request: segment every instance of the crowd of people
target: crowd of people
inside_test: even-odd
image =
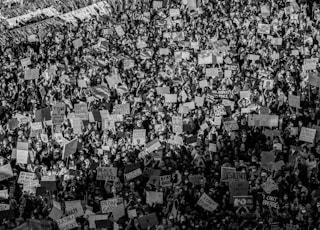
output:
[[[0,229],[54,229],[67,230],[76,229],[173,230],[193,229],[210,230],[247,230],[260,229],[313,230],[320,229],[320,190],[319,186],[320,128],[320,78],[319,74],[320,7],[311,1],[282,0],[263,1],[247,0],[157,0],[153,1],[141,0],[106,1],[98,7],[99,1],[71,0],[54,2],[55,11],[68,16],[50,15],[35,17],[29,22],[15,23],[15,29],[6,23],[7,19],[50,6],[47,1],[28,1],[1,2],[0,77]]]

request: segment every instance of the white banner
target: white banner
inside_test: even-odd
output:
[[[31,12],[27,14],[12,18],[7,19],[7,21],[9,24],[10,28],[11,28],[15,27],[19,25],[19,23],[30,20],[32,18],[40,15],[43,14],[49,17],[51,17],[56,16],[60,14],[56,9],[52,7],[50,7],[43,9],[39,9],[33,12]]]
[[[81,20],[83,20],[87,18],[91,18],[94,14],[95,16],[99,15],[102,15],[110,13],[109,9],[110,7],[107,2],[103,1],[102,1],[80,9],[63,14],[59,16],[62,19],[69,22],[77,22],[76,18],[78,18]]]

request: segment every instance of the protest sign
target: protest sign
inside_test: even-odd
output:
[[[27,67],[27,66],[31,65],[31,60],[29,56],[28,58],[24,58],[20,60],[21,64],[23,67]]]
[[[190,183],[192,183],[193,186],[201,185],[205,183],[204,178],[202,175],[189,175],[188,179]]]
[[[199,107],[202,107],[204,105],[204,101],[205,97],[204,96],[200,97],[196,96],[195,99],[195,105]]]
[[[209,128],[208,124],[207,123],[203,123],[200,127],[202,131],[203,129],[203,131]]]
[[[36,110],[36,114],[34,115],[36,115],[35,122],[38,122],[49,121],[53,118],[51,118],[50,109],[48,106],[47,108],[43,108],[43,109]]]
[[[190,44],[190,48],[195,50],[199,50],[200,48],[199,42],[195,41],[196,42],[191,42]]]
[[[94,122],[96,121],[100,122],[102,121],[102,117],[100,111],[98,110],[92,110],[89,114],[89,122]],[[91,116],[90,114],[91,112]]]
[[[259,8],[261,9],[261,14],[264,18],[270,16],[270,9],[268,5],[263,5]]]
[[[172,119],[172,124],[173,132],[177,134],[183,133],[183,121],[182,117],[178,116],[173,116]]]
[[[261,154],[261,163],[260,163],[262,168],[269,170],[273,169],[272,168],[273,163],[275,159],[275,152],[273,151],[262,151]]]
[[[209,143],[209,151],[215,153],[217,152],[217,145],[214,143]]]
[[[212,101],[216,99],[229,99],[230,95],[231,95],[231,91],[227,90],[213,90],[207,95],[207,99],[210,101]]]
[[[244,196],[248,195],[249,188],[249,184],[248,181],[229,181],[229,185],[230,199],[231,204],[233,200],[232,198],[235,196]]]
[[[119,104],[115,105],[113,110],[113,114],[118,114],[125,115],[130,114],[130,104],[126,103],[128,104]]]
[[[114,208],[113,208],[112,212],[114,220],[116,220],[116,221],[120,219],[121,217],[125,216],[125,208],[123,203],[120,204]]]
[[[117,177],[117,168],[115,167],[98,167],[97,170],[97,175],[96,180],[102,180],[111,181],[115,181]]]
[[[124,69],[126,70],[134,68],[135,64],[133,59],[126,59],[122,62],[124,62]],[[119,83],[122,83],[121,79],[119,75],[117,75],[118,82],[118,83],[115,84],[113,82],[113,86],[115,86],[119,85],[117,84]],[[107,79],[108,83],[111,88],[112,86],[110,86],[110,84],[108,80],[108,77]]]
[[[25,193],[31,194],[34,195],[37,193],[37,188],[39,185],[39,181],[37,180],[32,181],[35,183],[30,185],[28,184],[27,186],[26,184],[24,185],[23,186],[22,192]]]
[[[74,106],[75,116],[76,118],[80,118],[82,120],[88,120],[88,111],[87,104],[85,103],[78,103],[80,104],[75,104]]]
[[[160,162],[163,156],[163,151],[161,148],[160,150],[154,151],[151,153],[150,154],[153,159],[157,161],[158,159]]]
[[[118,206],[118,198],[111,198],[113,199],[103,200],[100,202],[101,208],[102,213],[107,213],[112,212],[113,209]]]
[[[65,144],[64,145],[63,149],[62,156],[63,159],[67,159],[68,157],[76,152],[78,143],[78,139],[76,138],[70,141]]]
[[[63,123],[65,114],[65,104],[63,103],[57,103],[53,105],[52,106],[52,121],[53,125],[61,125]]]
[[[196,144],[198,139],[197,140],[197,135],[188,135],[185,140],[185,143],[188,144]]]
[[[131,219],[137,217],[137,213],[136,209],[131,209],[133,210],[127,210],[128,217]]]
[[[187,102],[183,104],[183,107],[186,107],[190,109],[190,110],[194,110],[195,108],[195,104],[192,100],[192,102]]]
[[[204,88],[209,86],[208,83],[208,82],[206,79],[204,80],[199,81],[199,84],[200,88]]]
[[[274,87],[274,80],[267,79],[263,79],[263,88],[265,89],[272,90]]]
[[[297,96],[289,94],[289,99],[288,97],[289,105],[289,106],[297,108],[300,108],[300,96]]]
[[[30,230],[28,223],[29,222],[25,222],[20,225],[12,229],[15,230]]]
[[[116,88],[117,90],[118,84],[122,84],[122,82],[121,78],[117,72],[113,73],[112,72],[111,76],[108,76],[104,79],[106,79],[110,88]],[[130,66],[126,66],[126,68],[129,68]],[[133,63],[129,64],[131,65]]]
[[[125,174],[135,170],[141,167],[140,163],[130,163],[132,164],[127,164],[124,169],[124,172]]]
[[[3,199],[8,199],[9,196],[8,191],[7,189],[3,190],[0,190],[0,200]]]
[[[50,220],[45,220],[41,219],[43,220],[33,219],[28,219],[28,225],[30,229],[35,230],[51,230],[52,228],[52,221]]]
[[[269,108],[267,107],[260,107],[260,111],[259,109],[261,115],[269,115]]]
[[[157,138],[152,141],[147,143],[146,146],[146,151],[150,153],[156,150],[161,147],[161,143],[160,143],[158,138]]]
[[[274,163],[273,162],[272,170],[276,171],[280,171],[285,164],[283,160],[279,160],[281,161],[278,161]]]
[[[160,186],[163,187],[168,187],[172,186],[172,180],[171,175],[163,175],[165,176],[160,176]]]
[[[132,144],[135,145],[145,145],[146,143],[146,130],[144,129],[134,129],[133,131]]]
[[[301,130],[299,137],[299,140],[302,141],[310,143],[314,143],[314,141],[316,133],[316,129],[306,128],[307,127],[302,127]]]
[[[271,43],[272,45],[276,45],[281,46],[283,41],[284,40],[280,37],[278,38],[272,38]]]
[[[239,127],[237,121],[233,120],[229,121],[225,121],[223,122],[224,128],[225,128],[227,132],[235,131],[239,130]]]
[[[10,209],[10,205],[8,204],[0,204],[0,211],[10,210],[8,209]]]
[[[142,230],[147,229],[149,227],[151,227],[159,225],[158,219],[155,213],[150,213],[152,214],[145,215],[141,217],[138,218],[138,221]]]
[[[140,176],[141,174],[142,176],[142,171],[139,167],[138,169],[136,169],[130,172],[125,174],[125,179],[128,181],[132,180]]]
[[[10,178],[13,177],[13,172],[10,164],[7,164],[0,166],[0,181],[2,181]]]
[[[87,88],[87,82],[84,80],[79,79],[77,82],[78,83],[78,87],[83,88]]]
[[[208,52],[202,52],[198,54],[198,63],[199,65],[212,64],[213,62],[213,57],[212,53]]]
[[[265,183],[261,184],[261,188],[263,189],[265,193],[269,194],[275,190],[278,190],[278,186],[272,179],[268,179]]]
[[[253,196],[233,196],[234,202],[233,200],[234,207],[245,207],[252,208],[253,206]]]
[[[158,187],[160,186],[160,176],[158,175],[151,175],[149,178],[148,183],[147,181],[147,185],[152,185]]]
[[[41,134],[42,130],[42,122],[34,122],[30,124],[31,128],[31,132],[30,135],[31,137],[35,137],[40,134]]]
[[[221,167],[221,176],[220,180],[224,182],[227,182],[228,181],[228,177],[229,173],[236,172],[236,169],[231,167]]]
[[[15,119],[10,119],[8,125],[9,123],[9,129],[13,130],[17,128],[18,128],[19,124],[19,123],[18,119],[14,118]]]
[[[8,204],[0,204],[0,212],[3,211],[10,210],[10,205]]]
[[[61,207],[61,203],[54,200],[53,201],[53,207],[55,207],[60,210],[62,210]]]
[[[107,115],[107,117],[102,116],[102,125],[103,129],[111,130],[116,128],[115,126],[116,122],[121,122],[123,119],[122,115],[117,115],[111,114],[113,115]]]
[[[213,108],[215,116],[220,116],[218,117],[226,115],[225,107],[222,105],[216,105],[218,106],[213,106]]]
[[[298,230],[299,229],[299,225],[290,224],[286,224],[286,230]]]
[[[156,90],[157,90],[157,94],[163,95],[164,94],[170,94],[170,88],[168,87],[157,87]]]
[[[78,226],[78,224],[77,224],[75,215],[69,215],[71,216],[67,216],[57,220],[56,221],[60,230],[70,230],[74,228],[77,228]]]
[[[75,49],[78,49],[83,46],[83,43],[81,39],[79,39],[81,38],[77,39],[73,41],[73,45]]]
[[[260,127],[278,127],[279,123],[279,116],[277,115],[271,115],[262,114],[254,116],[255,121],[257,121],[257,125]]]
[[[176,17],[180,15],[180,9],[169,9],[169,13],[170,17]]]
[[[219,76],[218,69],[216,68],[206,68],[206,77],[208,77]]]
[[[106,219],[101,219],[103,220],[95,220],[95,224],[96,228],[94,229],[112,229],[113,225],[113,224],[110,220]],[[114,224],[116,224],[115,222]]]
[[[24,171],[20,172],[19,177],[17,182],[21,184],[28,184],[29,182],[30,181],[35,179],[36,177],[35,173],[27,172],[22,172]]]
[[[227,181],[245,181],[247,180],[246,173],[238,171],[233,171],[231,172],[227,172],[226,177],[227,175]]]
[[[260,56],[259,55],[249,54],[247,58],[249,59],[247,60],[250,60],[255,61],[260,59]]]
[[[259,23],[258,26],[257,33],[262,34],[266,34],[266,35],[270,34],[270,32],[271,28],[269,24],[267,24]]]
[[[121,37],[125,35],[125,33],[121,25],[119,25],[115,27],[115,30],[119,37]]]
[[[272,222],[274,223],[270,223],[271,230],[283,230],[283,228],[281,228],[278,222]]]
[[[74,133],[77,134],[81,134],[82,132],[83,123],[81,118],[72,118],[70,119],[73,130]]]
[[[251,93],[251,92],[247,90],[248,91],[240,91],[240,98],[246,98],[250,99]]]
[[[52,176],[42,176],[41,179],[41,183],[40,181],[41,187],[48,189],[47,190],[55,191],[57,189],[56,182],[56,176],[54,175],[50,175]]]
[[[163,192],[147,191],[146,194],[146,203],[150,205],[151,207],[153,203],[162,204],[163,204]]]
[[[89,217],[89,216],[94,215],[96,214],[94,213],[89,209],[88,208],[85,212],[83,217],[86,219],[90,218]]]
[[[201,206],[204,209],[208,211],[213,212],[218,206],[218,204],[213,200],[205,193],[203,193],[197,203],[197,205]]]
[[[165,99],[165,103],[177,103],[177,94],[164,94]]]
[[[38,79],[40,75],[39,70],[40,69],[26,69],[24,73],[24,79],[27,80],[34,80]]]
[[[166,48],[160,48],[159,52],[161,56],[162,55],[166,55],[164,56],[170,55],[170,49]],[[171,92],[166,92],[169,93]]]
[[[319,141],[320,139],[320,126],[313,126],[312,128],[316,129],[316,132],[315,141]]]
[[[159,170],[148,167],[145,167],[143,172],[143,176],[148,177],[152,176],[153,175],[160,176],[161,171]]]
[[[88,217],[89,227],[91,229],[97,229],[96,221],[99,222],[97,221],[104,220],[108,220],[109,215],[102,214],[98,214],[96,215],[91,215]],[[98,226],[99,228],[99,225]]]
[[[28,163],[29,151],[28,152],[29,146],[30,145],[26,142],[17,142],[17,148],[16,148],[17,150],[16,155],[17,153],[16,157],[17,163],[26,164]]]
[[[65,214],[68,215],[74,215],[76,217],[80,217],[84,215],[84,211],[80,200],[75,200],[71,201],[65,201]]]
[[[62,210],[55,208],[57,207],[53,207],[49,215],[49,219],[50,217],[52,220],[56,220],[60,219],[63,215],[63,211],[60,211]]]
[[[153,1],[153,9],[157,9],[155,10],[162,8],[163,6],[163,2],[161,1]]]
[[[320,77],[318,76],[318,72],[317,74],[312,72],[310,72],[309,75],[309,84],[316,87],[320,87]]]
[[[187,3],[188,9],[192,10],[190,9],[196,9],[197,7],[197,1],[195,0],[187,0]]]
[[[278,198],[274,196],[262,194],[263,198],[262,206],[263,204],[263,206],[267,206],[272,208],[279,209],[279,207]]]
[[[295,49],[291,51],[291,55],[296,56],[298,56],[300,52],[299,50]]]

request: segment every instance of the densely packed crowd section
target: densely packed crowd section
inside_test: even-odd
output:
[[[0,155],[0,229],[70,230],[75,229],[176,230],[246,230],[261,229],[311,230],[320,229],[319,159],[320,155],[320,78],[319,74],[320,8],[310,1],[278,0],[267,1],[247,0],[165,0],[161,1],[131,0],[102,2],[79,0],[57,1],[51,5],[46,1],[1,1],[0,46]]]

